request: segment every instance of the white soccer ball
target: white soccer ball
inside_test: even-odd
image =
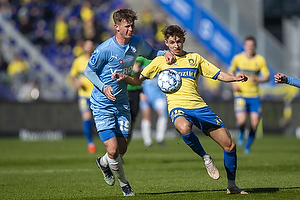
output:
[[[176,71],[171,69],[168,69],[161,72],[158,77],[158,85],[161,91],[165,93],[170,94],[177,92],[180,88],[182,84],[182,81],[180,76]]]

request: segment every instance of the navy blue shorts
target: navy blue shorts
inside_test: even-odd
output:
[[[175,108],[171,110],[170,115],[170,117],[174,126],[175,119],[181,116],[184,117],[194,125],[200,129],[201,129],[204,134],[208,136],[207,131],[210,129],[216,129],[225,127],[225,126],[221,119],[207,106],[204,107],[195,109],[193,109]]]
[[[234,99],[234,109],[235,113],[240,112],[246,112],[250,113],[251,112],[255,112],[261,115],[262,109],[259,97],[249,98],[238,96],[237,95]]]

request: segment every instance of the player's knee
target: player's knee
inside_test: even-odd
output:
[[[228,143],[229,144],[225,146],[224,149],[224,150],[228,152],[236,150],[236,145],[234,141],[232,140]]]
[[[181,123],[183,124],[179,124],[177,127],[177,129],[181,134],[186,135],[190,133],[191,132],[191,128],[189,124],[187,123]]]
[[[117,150],[118,149],[113,149],[115,150],[109,150],[108,153],[109,158],[114,159],[116,159],[118,157],[119,153]]]

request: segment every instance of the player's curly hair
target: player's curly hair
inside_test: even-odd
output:
[[[133,21],[137,20],[137,13],[135,12],[131,9],[129,9],[123,8],[118,10],[113,13],[113,19],[115,24],[120,24],[123,19],[127,21],[128,23],[135,22]]]
[[[186,31],[182,29],[182,28],[177,25],[169,25],[171,26],[166,26],[162,31],[163,34],[166,41],[171,35],[172,37],[176,36],[180,38],[184,38],[186,34]]]

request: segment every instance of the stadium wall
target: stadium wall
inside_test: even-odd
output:
[[[81,120],[77,102],[53,103],[40,102],[30,103],[22,103],[0,102],[0,136],[19,136],[20,133],[30,133],[41,134],[46,132],[55,134],[57,133],[69,135],[75,135],[82,134],[81,127]],[[294,134],[296,129],[299,125],[299,118],[300,102],[293,102],[292,107],[292,118],[288,121],[283,121],[283,102],[263,102],[263,129],[265,133],[283,133]],[[217,113],[229,129],[235,129],[235,120],[233,110],[233,101],[227,102],[209,102],[210,107]],[[140,118],[136,124],[135,128],[139,128]],[[169,129],[173,128],[171,122],[169,122]],[[153,122],[155,122],[155,114],[153,114]]]

